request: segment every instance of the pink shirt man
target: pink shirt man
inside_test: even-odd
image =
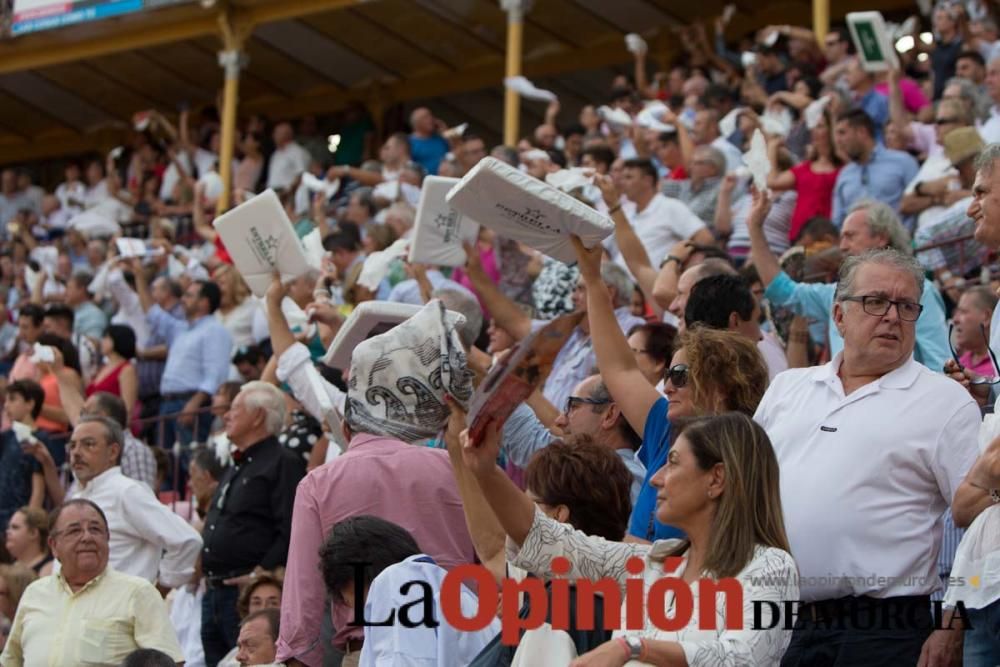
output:
[[[280,634],[277,644],[277,663],[295,658],[311,667],[321,665],[325,647],[319,640],[327,593],[319,569],[318,552],[333,525],[349,517],[368,514],[396,523],[411,533],[423,551],[446,569],[475,561],[475,551],[467,531],[462,506],[446,451],[408,444],[388,437],[360,433],[353,437],[345,453],[308,474],[298,485],[293,512],[290,547],[282,599]],[[341,645],[348,639],[362,639],[364,629],[348,627],[354,610],[335,603],[331,609],[333,624],[337,631],[334,643]]]

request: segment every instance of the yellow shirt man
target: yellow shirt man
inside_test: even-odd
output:
[[[183,658],[163,600],[158,591],[146,580],[114,571],[110,567],[74,593],[60,574],[45,577],[31,584],[22,597],[0,663],[4,667],[61,667],[71,665],[119,665],[129,653],[139,648],[153,648],[163,652],[182,663]]]

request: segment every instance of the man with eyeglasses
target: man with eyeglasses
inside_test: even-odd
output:
[[[111,528],[110,549],[111,564],[118,571],[143,578],[166,589],[179,587],[192,582],[202,542],[200,534],[182,518],[157,499],[149,485],[125,476],[119,466],[124,440],[122,425],[108,417],[85,413],[79,420],[67,445],[67,454],[76,482],[70,497],[90,500],[101,508]]]
[[[611,397],[599,374],[593,374],[575,386],[553,424],[561,431],[563,439],[570,439],[576,435],[586,434],[591,436],[596,444],[606,447],[619,455],[632,475],[631,499],[634,506],[646,475],[646,469],[635,455],[641,444],[641,437],[632,429]],[[539,420],[529,406],[525,404],[515,409],[504,425],[501,444],[502,451],[509,461],[522,468],[526,467],[533,455],[559,438]]]
[[[155,649],[168,655],[178,664],[183,664],[184,658],[168,616],[165,603],[155,588],[144,579],[118,572],[109,565],[109,525],[101,509],[90,500],[76,499],[68,501],[53,511],[50,523],[49,547],[62,566],[59,573],[36,580],[26,589],[22,597],[0,661],[4,667],[21,667],[25,665],[118,665],[136,649]]]
[[[768,432],[780,466],[782,498],[790,547],[799,567],[802,607],[782,666],[919,664],[944,665],[960,658],[963,631],[946,616],[935,631],[929,596],[941,589],[938,567],[945,513],[978,452],[979,411],[973,400],[957,384],[914,361],[918,322],[925,315],[920,296],[925,283],[922,268],[909,256],[892,249],[876,249],[849,257],[841,268],[834,298],[833,321],[844,347],[824,366],[789,370],[775,378],[759,405],[755,418]]]
[[[900,205],[900,212],[906,215],[917,215],[917,230],[933,224],[947,211],[949,206],[971,195],[971,183],[963,184],[953,161],[944,149],[944,137],[958,128],[971,128],[973,121],[972,113],[960,99],[940,100],[933,124],[910,122],[902,107],[902,101],[898,87],[893,87],[897,71],[890,73],[890,106],[893,122],[905,129],[903,134],[909,138],[909,147],[927,156],[913,180],[908,185]]]
[[[770,205],[765,194],[754,194],[754,202],[747,222],[750,233],[752,260],[766,289],[765,296],[774,307],[784,306],[811,320],[826,323],[830,355],[835,355],[843,349],[844,341],[833,319],[837,286],[833,283],[798,283],[784,272],[769,247],[762,226]],[[871,200],[861,200],[853,204],[846,216],[841,231],[840,250],[849,257],[880,248],[891,248],[902,254],[912,255],[910,239],[894,212],[885,204]],[[936,287],[925,279],[918,299],[924,311],[916,324],[916,340],[915,359],[932,370],[940,372],[950,357],[944,311],[944,303]]]

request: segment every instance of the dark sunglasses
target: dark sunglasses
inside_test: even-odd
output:
[[[688,381],[689,369],[688,365],[684,364],[678,364],[668,369],[665,375],[665,379],[671,382],[675,388],[679,389],[685,387]]]
[[[568,414],[581,404],[596,405],[604,405],[610,403],[610,400],[602,400],[590,398],[574,396],[568,396],[566,403],[564,413]]]
[[[980,331],[983,338],[987,343],[987,348],[993,367],[995,373],[1000,376],[1000,366],[989,343],[984,325],[980,324]],[[959,355],[953,344],[953,333],[955,326],[953,322],[949,325],[949,346],[953,359],[961,372],[966,369],[959,360]],[[970,384],[975,385],[991,385],[1000,384],[1000,377],[989,378],[990,377],[975,377],[970,380]]]

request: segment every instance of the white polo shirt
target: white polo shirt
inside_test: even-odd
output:
[[[845,397],[838,371],[843,353],[824,366],[786,371],[775,378],[760,403],[754,419],[767,430],[779,462],[781,497],[792,554],[799,565],[801,598],[808,602],[862,594],[880,598],[930,594],[941,587],[936,564],[942,538],[943,514],[950,505],[955,491],[978,455],[977,433],[981,419],[978,407],[962,385],[910,359],[902,366]]]
[[[656,193],[642,212],[636,212],[636,205],[630,201],[623,209],[636,234],[642,243],[653,266],[658,266],[676,243],[687,240],[704,227],[704,222],[693,213],[682,201]]]

